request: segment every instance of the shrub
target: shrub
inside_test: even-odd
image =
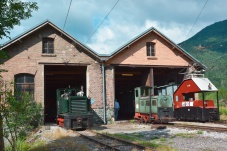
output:
[[[43,116],[42,115],[42,106],[34,101],[32,99],[30,95],[26,93],[24,94],[16,93],[12,93],[12,91],[10,90],[4,92],[4,98],[1,103],[1,107],[3,120],[3,134],[4,136],[8,141],[11,147],[12,151],[18,150],[17,148],[26,137],[26,136],[31,130],[39,125]]]

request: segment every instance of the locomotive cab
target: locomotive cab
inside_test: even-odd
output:
[[[166,95],[154,96],[152,93],[152,87],[148,87],[147,86],[143,87],[139,87],[135,88],[135,114],[134,118],[138,120],[140,122],[146,122],[144,123],[151,122],[161,122],[165,123],[176,120],[173,117],[173,104],[172,97],[168,95]]]
[[[218,89],[211,83],[209,79],[203,77],[203,75],[197,75],[199,74],[195,75],[190,75],[190,77],[189,78],[184,80],[175,92],[174,95],[174,115],[177,120],[195,121],[199,121],[203,122],[208,121],[215,121],[219,120],[219,110],[218,93]],[[206,94],[212,93],[215,92],[216,94],[216,100],[207,99],[205,95]],[[200,98],[199,96],[200,93]]]
[[[90,99],[85,96],[78,95],[78,90],[74,88],[65,88],[63,89],[57,89],[57,124],[61,127],[63,127],[67,129],[71,129],[88,128],[92,127],[93,123],[93,117],[91,112]]]

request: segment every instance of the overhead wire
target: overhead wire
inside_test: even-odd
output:
[[[186,40],[187,40],[192,30],[197,22],[205,7],[208,1],[209,0],[206,0],[206,1],[203,6],[200,12],[195,21],[188,34],[186,38]],[[185,43],[185,41],[184,41],[182,45],[186,44]]]
[[[65,26],[67,21],[70,9],[72,4],[72,0],[70,0],[70,2],[67,12],[66,16],[62,30],[63,32],[62,31],[60,36],[61,38],[64,31]],[[59,44],[59,40],[56,46],[56,50]],[[55,35],[54,39],[55,39],[57,35]],[[62,59],[64,60],[63,57]]]
[[[93,36],[97,31],[105,20],[115,7],[119,1],[120,0],[117,0],[117,1],[114,5],[110,10],[108,13],[101,22],[96,29],[88,39],[85,44],[87,44],[87,43]]]
[[[66,17],[63,27],[62,31],[63,29],[63,32],[67,21],[67,20],[71,6],[72,2],[72,0],[71,0],[69,6]]]
[[[209,0],[206,0],[206,1],[200,12],[195,21],[188,34],[186,38],[186,40],[187,40],[191,32],[198,20],[200,16],[206,5],[208,1]]]

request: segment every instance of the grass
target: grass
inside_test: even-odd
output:
[[[140,145],[146,146],[148,147],[155,148],[155,150],[160,151],[175,151],[175,149],[173,149],[170,147],[164,144],[162,144],[168,140],[165,138],[160,138],[156,136],[149,139],[144,139],[144,135],[140,134],[136,134],[136,133],[134,134],[107,134],[121,139],[122,139],[136,143]]]
[[[198,132],[197,130],[197,134],[203,134],[203,131],[199,130]]]
[[[192,138],[196,135],[195,134],[189,133],[179,133],[175,135],[183,138]]]
[[[130,120],[130,123],[135,123],[137,121],[135,120]]]
[[[17,151],[30,151],[28,150],[36,151],[40,150],[44,151],[48,151],[48,148],[45,148],[45,142],[43,141],[37,141],[30,143],[32,142],[28,143],[29,142],[19,140],[17,143],[17,148],[16,146]],[[12,151],[12,150],[11,146],[6,146],[5,151]],[[38,148],[40,149],[35,149]]]
[[[225,106],[220,106],[219,111],[220,115],[227,115],[227,107]]]

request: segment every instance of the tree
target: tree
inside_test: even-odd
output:
[[[26,19],[30,18],[32,16],[31,14],[33,10],[38,10],[38,7],[36,2],[23,2],[19,0],[0,0],[0,39],[2,39],[4,37],[11,38],[9,37],[10,31],[11,30],[12,30],[15,25],[20,25],[20,21]],[[2,120],[2,116],[0,111],[0,150],[4,150],[3,130],[2,124],[3,126]],[[6,57],[6,53],[4,51],[0,50],[0,59],[4,58]],[[0,73],[5,70],[0,69]],[[0,103],[1,105],[1,101],[0,99]]]
[[[4,38],[2,37],[6,37],[10,38],[8,35],[15,25],[20,25],[20,21],[26,19],[30,18],[32,16],[31,14],[33,10],[38,10],[38,7],[36,2],[23,2],[19,0],[1,0],[0,3],[0,39]]]

